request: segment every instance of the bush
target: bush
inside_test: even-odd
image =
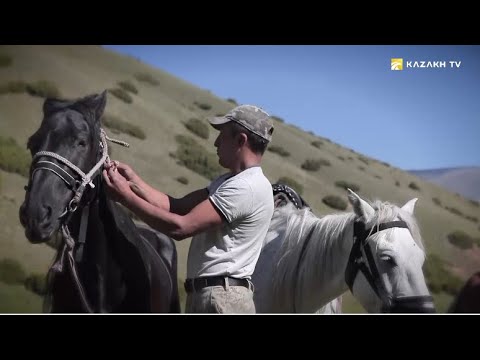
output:
[[[218,176],[222,173],[223,169],[218,163],[216,155],[208,152],[192,138],[181,135],[177,135],[175,139],[176,139],[178,146],[176,152],[176,157],[180,165],[182,165],[199,174],[211,180]]]
[[[46,276],[42,274],[34,273],[36,274],[32,274],[25,279],[24,285],[26,289],[38,295],[42,296],[46,295],[47,291],[47,283]]]
[[[204,139],[208,139],[209,137],[209,127],[205,123],[200,120],[195,118],[191,118],[185,125],[186,128],[196,135]]]
[[[382,162],[380,163],[387,167],[390,167],[391,165],[389,163],[385,162]]]
[[[0,67],[6,67],[10,66],[13,62],[12,57],[7,54],[1,53],[0,54]]]
[[[321,148],[321,147],[323,144],[323,142],[319,140],[315,140],[317,141],[313,141],[312,140],[311,145],[317,148]]]
[[[123,90],[128,91],[134,94],[138,94],[138,90],[132,82],[128,81],[122,81],[118,82],[118,84]]]
[[[362,166],[358,166],[358,169],[365,172],[366,168]]]
[[[395,181],[395,185],[398,187],[400,187],[400,182],[399,181]]]
[[[304,190],[304,189],[303,185],[302,185],[296,181],[290,178],[285,176],[286,177],[280,177],[277,182],[277,183],[286,185],[292,188],[300,195],[302,195]]]
[[[181,177],[177,177],[176,180],[180,183],[186,185],[190,182],[189,181],[186,177],[182,176]]]
[[[115,88],[111,89],[108,89],[109,92],[116,97],[126,103],[129,104],[133,102],[133,99],[126,91],[121,88]]]
[[[369,160],[366,158],[362,156],[358,156],[357,158],[362,162],[367,165],[369,164]]]
[[[473,200],[469,200],[470,203],[475,206],[478,207],[480,206],[478,201]]]
[[[133,76],[138,80],[138,81],[146,83],[154,86],[158,86],[159,85],[159,81],[151,75],[147,73],[138,73]]]
[[[383,178],[379,175],[374,175],[374,177],[378,179],[382,179]]]
[[[342,161],[345,161],[345,158],[342,156],[337,156],[338,159]]]
[[[465,219],[469,220],[476,223],[478,222],[478,218],[474,216],[465,215]]]
[[[102,118],[102,122],[105,126],[113,131],[117,131],[121,133],[124,133],[142,140],[146,138],[144,131],[140,127],[131,124],[123,120],[116,116],[108,114],[105,114]]]
[[[452,295],[455,295],[461,287],[463,283],[461,279],[454,275],[445,268],[446,264],[441,258],[434,254],[428,254],[423,268],[426,279],[427,285],[430,291],[436,293],[445,292]]]
[[[459,210],[455,208],[451,207],[445,206],[446,211],[447,210],[453,214],[460,216],[463,216],[463,213]]]
[[[24,270],[22,265],[16,260],[6,258],[1,260],[0,261],[0,281],[10,285],[19,284],[23,284],[26,278],[26,274]]]
[[[13,93],[23,93],[27,91],[27,83],[26,83],[22,81],[11,81],[5,84],[1,85],[0,86],[0,94]]]
[[[309,171],[316,171],[321,168],[320,167],[321,165],[319,160],[317,159],[307,159],[301,166],[302,169]]]
[[[322,202],[328,206],[335,209],[341,210],[345,210],[347,207],[347,203],[341,198],[337,196],[333,195],[328,195],[322,199]]]
[[[28,177],[31,160],[30,154],[25,150],[19,146],[13,138],[5,138],[0,135],[0,169],[5,171],[19,174],[25,177]]]
[[[195,101],[194,104],[199,108],[203,110],[207,110],[206,111],[211,109],[211,105],[210,105],[206,103],[199,103]]]
[[[410,188],[417,191],[420,190],[419,186],[414,182],[409,182],[411,183],[407,186]]]
[[[356,184],[341,180],[340,181],[336,181],[335,184],[338,187],[342,188],[346,190],[347,190],[349,187],[352,191],[357,192],[360,190],[360,187]]]
[[[440,199],[439,199],[435,197],[433,198],[432,199],[433,203],[438,206],[442,206]]]
[[[476,242],[474,239],[467,234],[460,230],[457,230],[447,235],[449,236],[447,236],[449,242],[453,245],[463,250],[472,248],[474,243]]]
[[[61,95],[60,92],[55,84],[49,81],[45,80],[41,80],[36,82],[27,84],[26,86],[26,90],[30,95],[35,96],[46,98],[60,98]]]
[[[267,150],[271,152],[276,153],[283,157],[287,157],[290,156],[290,153],[282,147],[280,146],[272,145],[268,147]]]
[[[286,122],[284,120],[284,119],[281,118],[277,116],[271,116],[270,118],[275,121],[282,123]]]
[[[238,105],[237,101],[235,99],[231,98],[227,98],[226,101],[231,103],[235,105],[236,106]]]

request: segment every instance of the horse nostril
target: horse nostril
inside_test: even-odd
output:
[[[43,205],[42,207],[41,220],[41,224],[43,228],[47,228],[50,224],[50,220],[52,215],[52,209],[51,207],[47,205]]]

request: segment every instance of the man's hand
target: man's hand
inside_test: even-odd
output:
[[[130,187],[130,184],[124,176],[118,171],[119,167],[117,166],[111,166],[108,168],[103,170],[103,177],[107,187],[109,197],[113,200],[121,203],[124,205],[129,196],[133,193]]]

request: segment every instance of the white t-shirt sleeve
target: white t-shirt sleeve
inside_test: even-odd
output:
[[[236,220],[246,217],[251,211],[253,204],[253,192],[249,184],[244,179],[236,179],[234,180],[224,182],[214,193],[210,195],[210,200],[223,215],[228,222],[231,223]]]

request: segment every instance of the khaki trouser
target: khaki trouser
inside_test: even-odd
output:
[[[213,286],[211,287],[206,287],[198,291],[192,292],[187,294],[186,307],[186,313],[255,313],[255,306],[253,300],[253,293],[252,289],[241,286]]]

